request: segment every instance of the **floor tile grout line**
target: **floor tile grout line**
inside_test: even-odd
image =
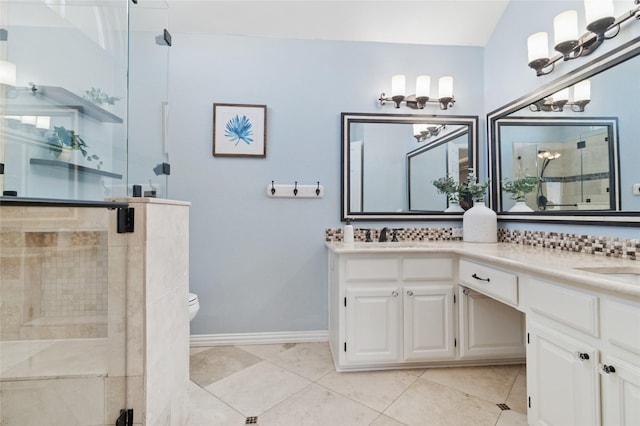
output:
[[[190,381],[200,388],[201,389],[206,392],[218,401],[222,403],[230,408],[235,412],[244,417],[246,417],[246,416],[228,403],[222,399],[219,398],[215,395],[210,392],[205,388],[190,379]]]
[[[423,373],[420,377],[433,383],[441,385],[445,387],[479,399],[483,401],[488,402],[495,405],[499,403],[506,403],[512,391],[518,376],[521,374],[517,373],[510,388],[504,401],[497,402],[488,400],[480,396],[473,395],[466,392],[457,388],[444,384],[435,381],[422,376],[425,374]]]
[[[397,396],[399,397],[395,398],[393,402],[388,405],[382,413],[383,414],[388,417],[403,424],[400,420],[386,413],[389,408],[397,401],[407,392],[408,392],[411,387],[415,385],[422,376],[429,369],[425,369],[425,371],[421,374],[417,376],[415,376],[415,380],[402,392]]]

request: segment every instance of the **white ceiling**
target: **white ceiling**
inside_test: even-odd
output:
[[[287,1],[251,0],[220,1],[216,0],[167,0],[170,13],[170,30],[174,33],[206,33],[301,39],[405,43],[412,44],[479,46],[486,45],[509,0],[350,0],[342,1],[320,0],[291,0]]]

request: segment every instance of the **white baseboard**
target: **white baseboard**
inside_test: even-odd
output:
[[[190,335],[190,346],[194,347],[236,345],[267,344],[293,343],[314,342],[328,342],[328,330],[319,330],[317,331],[274,332],[252,333],[220,334],[200,335]]]

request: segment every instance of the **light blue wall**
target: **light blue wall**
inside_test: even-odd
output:
[[[453,74],[457,104],[447,114],[480,116],[480,176],[485,176],[485,114],[581,65],[581,60],[560,64],[552,76],[539,78],[527,66],[526,39],[532,32],[551,31],[554,14],[572,7],[582,10],[582,1],[511,1],[486,48],[289,40],[193,34],[174,34],[170,63],[170,154],[172,169],[169,197],[191,201],[190,287],[200,296],[201,311],[191,325],[191,334],[327,330],[326,255],[323,244],[325,228],[340,226],[340,112],[412,113],[407,109],[395,110],[389,105],[382,107],[377,104],[378,93],[389,90],[391,74],[406,73],[410,92],[416,75],[429,72],[435,82],[440,75]],[[267,104],[268,110],[266,159],[212,158],[212,103]],[[268,199],[264,189],[272,182],[313,184],[318,181],[327,188],[325,198],[318,200]],[[509,223],[500,225],[515,229],[539,229],[558,232],[640,238],[638,228],[521,224]],[[640,26],[636,24],[599,49],[604,52],[640,34]],[[448,226],[452,223],[422,222],[395,223],[391,226]],[[630,7],[631,1],[616,2],[616,14]],[[355,227],[390,225],[366,222]],[[442,113],[435,109],[422,113]]]
[[[544,31],[548,32],[552,44],[553,32],[553,17],[564,10],[573,9],[578,10],[579,27],[584,28],[584,7],[582,1],[566,0],[541,1],[513,0],[508,5],[485,50],[485,111],[490,112],[556,79],[560,76],[582,65],[589,60],[621,45],[628,41],[640,36],[640,25],[634,20],[625,24],[617,37],[606,42],[589,59],[583,58],[567,62],[559,61],[554,72],[547,76],[536,77],[534,71],[527,66],[527,54],[526,45],[528,36],[535,32]],[[531,229],[592,235],[628,238],[640,238],[640,228],[634,227],[585,226],[520,224],[510,222],[498,224],[500,227],[516,229]],[[616,17],[634,7],[632,0],[614,1]],[[626,174],[624,162],[621,166],[623,181]],[[626,170],[631,170],[627,165]]]
[[[407,74],[407,91],[412,91],[416,75],[428,73],[435,82],[440,75],[454,75],[455,107],[443,114],[483,116],[483,48],[451,47],[348,42],[306,41],[207,35],[174,34],[170,62],[170,154],[172,170],[169,187],[170,198],[191,201],[190,288],[200,296],[201,311],[191,324],[191,334],[327,330],[326,250],[323,244],[325,228],[342,226],[340,219],[340,112],[412,113],[410,109],[395,110],[391,105],[379,106],[377,100],[380,92],[390,90],[391,75],[398,73]],[[257,159],[212,157],[212,106],[213,102],[268,105],[267,158]],[[277,183],[323,184],[326,189],[326,196],[320,200],[270,199],[265,196],[265,188],[273,180]],[[448,223],[409,222],[392,224],[398,226],[452,225]],[[422,114],[441,113],[430,105]],[[356,227],[379,226],[375,223],[355,223]]]

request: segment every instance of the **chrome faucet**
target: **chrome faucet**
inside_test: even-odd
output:
[[[379,242],[384,242],[388,241],[387,234],[387,232],[390,230],[386,227],[384,227],[381,231],[379,237]]]

